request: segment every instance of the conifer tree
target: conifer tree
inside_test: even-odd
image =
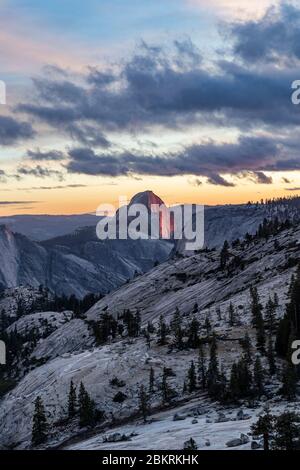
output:
[[[174,337],[174,346],[179,349],[183,349],[183,337],[182,320],[180,312],[178,308],[177,307],[170,325],[171,331],[173,333]]]
[[[223,269],[225,268],[227,263],[229,259],[229,244],[227,240],[225,240],[223,246],[223,247],[220,254],[220,265],[221,269]]]
[[[81,381],[79,392],[79,396],[78,400],[79,404],[79,408],[80,426],[82,427],[92,425],[96,424],[95,423],[95,403],[90,397],[84,386],[84,385]]]
[[[138,337],[140,335],[141,325],[141,316],[139,310],[137,310],[134,317],[134,336]]]
[[[159,319],[158,338],[158,344],[161,345],[161,346],[166,344],[167,343],[166,338],[167,332],[167,328],[166,324],[162,315],[161,315]]]
[[[264,320],[261,312],[257,314],[256,321],[256,344],[258,351],[262,354],[266,353],[265,352],[266,335],[265,332]]]
[[[282,450],[291,451],[297,449],[299,444],[300,431],[299,426],[299,422],[300,420],[298,415],[292,412],[285,412],[277,417],[275,424],[276,434],[275,432],[273,450]]]
[[[217,307],[216,309],[216,313],[218,321],[221,321],[222,319],[222,315],[220,307]]]
[[[150,368],[149,379],[149,393],[154,393],[154,381],[155,377],[154,375],[154,371],[153,367]]]
[[[47,440],[48,425],[45,413],[44,405],[40,396],[38,396],[34,403],[33,425],[32,428],[32,445],[37,446],[43,443]]]
[[[267,356],[269,367],[269,372],[272,377],[276,372],[276,363],[275,358],[273,341],[272,334],[273,333],[269,332],[268,347],[267,352]]]
[[[289,362],[288,361],[284,369],[282,377],[282,389],[281,387],[282,394],[287,400],[291,401],[295,398],[296,394],[297,376],[296,370],[294,365]]]
[[[251,287],[250,290],[251,304],[252,320],[252,324],[256,329],[258,319],[262,317],[262,305],[261,307],[258,291],[256,287]]]
[[[198,375],[198,382],[200,386],[202,389],[203,391],[206,387],[206,364],[204,352],[203,347],[203,345],[201,341],[199,346],[198,365],[198,371],[197,369]]]
[[[211,324],[209,319],[208,316],[206,316],[204,326],[206,330],[207,334],[208,337],[211,331]]]
[[[276,324],[275,326],[276,321],[275,312],[276,308],[274,303],[270,296],[265,309],[265,319],[267,327],[271,333],[272,334],[274,333],[275,329]]]
[[[76,412],[77,399],[76,394],[76,389],[72,380],[71,379],[70,386],[68,400],[68,416],[69,418],[73,418],[75,416]]]
[[[188,339],[187,343],[188,347],[196,349],[199,345],[199,323],[197,319],[195,318],[193,318],[189,326],[188,333]]]
[[[238,371],[238,367],[237,363],[233,363],[232,366],[230,375],[229,388],[230,393],[231,397],[235,400],[239,398],[240,396],[239,378]]]
[[[235,309],[232,303],[231,301],[228,310],[228,318],[229,324],[231,327],[235,325],[236,322]]]
[[[161,388],[162,392],[162,400],[163,404],[164,404],[170,400],[170,389],[167,378],[168,376],[167,370],[166,367],[164,367],[163,372]]]
[[[184,443],[184,450],[197,450],[198,448],[196,443],[194,439],[192,438],[189,439],[189,440]]]
[[[273,304],[274,302],[275,309],[278,308],[279,304],[279,300],[277,292],[275,292],[274,295],[274,299]]]
[[[141,413],[143,417],[144,422],[148,421],[147,420],[147,417],[149,413],[149,398],[145,390],[144,385],[142,385],[140,386],[139,395],[139,408]]]
[[[219,389],[219,367],[217,353],[217,344],[215,332],[212,337],[212,339],[210,347],[210,357],[208,366],[207,377],[207,381],[208,393],[213,397],[217,396]]]
[[[251,426],[251,431],[252,429],[253,436],[263,436],[264,450],[266,451],[270,450],[270,440],[272,435],[274,431],[274,423],[275,417],[269,413],[268,409],[265,415],[260,416],[257,422]]]
[[[264,392],[264,371],[261,362],[260,358],[257,355],[254,365],[254,372],[253,370],[254,377],[254,381],[255,391],[258,396],[261,396]]]
[[[190,367],[188,370],[188,387],[189,393],[191,393],[196,390],[197,384],[196,373],[195,366],[193,361],[191,361]]]
[[[252,350],[250,337],[248,333],[249,332],[246,332],[244,337],[241,341],[241,345],[243,350],[243,357],[249,366],[250,365],[252,364]]]

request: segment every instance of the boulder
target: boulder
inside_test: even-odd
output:
[[[187,418],[184,416],[182,416],[177,413],[173,416],[173,421],[179,421],[184,420]]]
[[[249,436],[248,436],[245,434],[241,433],[240,438],[243,444],[245,444],[249,442],[250,442],[250,440]]]
[[[243,443],[241,439],[240,438],[236,438],[231,440],[227,442],[226,441],[226,446],[229,447],[236,447],[242,445],[243,445]]]
[[[262,446],[259,442],[255,441],[252,441],[251,444],[251,448],[252,450],[256,450],[262,448]]]

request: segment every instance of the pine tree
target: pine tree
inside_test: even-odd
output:
[[[154,370],[151,366],[149,376],[149,393],[152,394],[154,393],[154,381],[155,377],[154,374]]]
[[[258,291],[256,287],[251,287],[250,289],[251,305],[252,319],[252,323],[253,327],[257,328],[257,324],[258,318],[262,318],[262,305],[261,307]]]
[[[92,425],[96,424],[95,423],[95,404],[93,400],[91,399],[82,382],[81,381],[79,392],[79,408],[80,426],[82,427]]]
[[[200,342],[198,360],[198,371],[197,369],[198,375],[198,382],[200,386],[202,389],[203,391],[206,387],[206,364],[205,357],[204,353],[203,346],[202,342]]]
[[[289,362],[288,362],[283,372],[282,381],[282,395],[287,398],[287,400],[291,401],[295,398],[296,394],[297,376],[296,370],[294,365]]]
[[[265,352],[265,345],[266,339],[264,321],[262,316],[261,312],[257,314],[256,321],[256,340],[257,340],[256,344],[258,351],[262,354],[266,353]]]
[[[188,333],[188,339],[187,343],[188,347],[196,349],[199,345],[199,323],[197,319],[195,318],[193,318],[189,326]]]
[[[211,331],[211,324],[209,319],[208,316],[205,319],[204,327],[205,327],[207,334],[208,337]]]
[[[267,357],[269,365],[269,372],[272,377],[276,372],[276,364],[274,350],[273,340],[271,331],[270,330],[268,344]]]
[[[32,445],[37,446],[43,443],[47,440],[47,436],[48,426],[44,406],[42,400],[40,396],[38,396],[35,401],[34,404],[33,424],[32,429]]]
[[[218,321],[221,321],[222,319],[222,315],[220,307],[217,307],[216,309],[216,313]]]
[[[76,389],[74,385],[72,380],[71,379],[70,386],[70,387],[68,399],[68,416],[69,418],[73,418],[75,416],[76,412],[77,399],[76,394]]]
[[[134,317],[134,336],[138,337],[140,335],[141,325],[141,316],[139,310],[137,310]]]
[[[249,335],[248,332],[246,332],[244,337],[241,341],[241,345],[243,350],[243,357],[249,366],[250,365],[252,364],[252,353],[251,340]]]
[[[229,324],[231,327],[235,325],[236,322],[235,311],[234,307],[231,301],[228,310],[228,318]]]
[[[268,412],[270,411],[267,411],[265,415],[260,416],[257,422],[251,426],[251,431],[252,429],[253,436],[263,436],[264,448],[265,452],[266,451],[270,450],[270,441],[272,434],[274,431],[274,423],[275,417]]]
[[[183,335],[182,322],[181,315],[178,308],[177,307],[170,325],[171,331],[173,333],[174,337],[174,346],[179,349],[183,349]]]
[[[254,382],[255,390],[258,396],[261,396],[264,392],[264,371],[261,362],[260,358],[257,355],[254,365],[254,372],[253,370],[254,378]]]
[[[170,388],[167,379],[168,375],[166,367],[164,367],[163,372],[161,388],[162,392],[162,400],[163,404],[164,404],[170,400]]]
[[[275,424],[276,433],[274,439],[274,450],[284,450],[289,451],[297,449],[299,444],[300,430],[298,424],[300,420],[298,415],[292,412],[285,412],[277,417]]]
[[[220,265],[221,269],[224,269],[226,266],[227,262],[229,259],[229,244],[227,240],[225,240],[223,246],[223,247],[220,254]]]
[[[235,400],[242,398],[248,397],[251,393],[252,383],[252,375],[249,368],[249,364],[243,356],[242,358],[238,363],[234,363],[232,366],[229,385],[230,396]]]
[[[195,362],[191,361],[190,367],[188,371],[188,387],[189,393],[191,393],[196,390],[197,386],[196,372],[194,363]]]
[[[158,338],[158,344],[161,345],[161,346],[166,344],[167,343],[166,338],[167,332],[167,328],[166,324],[162,315],[161,315],[159,319]]]
[[[236,400],[240,397],[241,393],[240,394],[239,382],[238,367],[236,363],[233,363],[231,370],[230,377],[229,386],[230,396],[235,400]]]
[[[276,342],[276,350],[279,355],[286,358],[290,361],[290,357],[291,356],[287,357],[291,351],[289,349],[292,337],[299,338],[300,336],[300,265],[299,265],[296,276],[292,275],[289,291],[288,293],[289,297],[289,303],[287,304],[285,316],[280,320],[277,331]]]
[[[184,443],[184,449],[182,450],[197,450],[198,448],[196,443],[194,439],[192,438],[189,439],[189,440]]]
[[[208,392],[210,396],[215,397],[216,397],[219,391],[219,367],[217,353],[217,345],[216,336],[217,335],[213,334],[211,343],[210,348],[210,357],[208,366],[207,377],[207,382]]]
[[[265,319],[267,327],[271,333],[272,334],[274,333],[275,329],[276,324],[275,326],[276,321],[275,312],[276,308],[274,303],[270,296],[265,309]]]
[[[139,395],[139,408],[141,413],[143,417],[144,422],[148,421],[147,420],[147,417],[149,413],[149,399],[147,394],[143,385],[140,386]]]

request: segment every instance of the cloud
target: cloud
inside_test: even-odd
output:
[[[51,169],[38,165],[34,167],[22,166],[17,169],[17,174],[20,176],[34,176],[39,178],[54,177],[58,178],[61,182],[64,178],[62,172],[58,170]]]
[[[250,171],[246,172],[246,176],[250,177],[250,179],[256,183],[261,184],[272,184],[273,182],[273,180],[271,176],[267,176],[266,174],[261,171],[255,171],[249,172]]]
[[[23,205],[39,203],[42,201],[0,201],[0,206],[11,205],[18,205],[23,204]]]
[[[285,160],[288,150],[284,147],[282,142],[278,143],[275,138],[252,135],[246,137],[241,135],[235,143],[219,143],[212,141],[195,144],[185,147],[176,153],[152,154],[147,155],[130,152],[125,152],[116,154],[98,153],[89,148],[78,148],[69,150],[69,160],[66,165],[67,172],[91,175],[114,176],[127,176],[132,174],[166,176],[188,175],[203,176],[207,177],[210,184],[231,187],[235,184],[226,180],[220,175],[224,174],[239,175],[242,171],[251,176],[254,182],[262,184],[271,184],[273,179],[262,172],[279,168],[283,171],[290,168],[292,159]],[[299,157],[296,164],[300,167]]]
[[[13,145],[21,141],[30,139],[34,137],[35,133],[32,127],[29,123],[21,121],[9,116],[0,116],[0,145],[4,146],[8,146]]]
[[[59,133],[70,136],[75,145],[64,152],[32,150],[27,153],[32,161],[63,160],[64,169],[70,173],[116,177],[120,176],[155,175],[164,176],[193,175],[197,178],[204,177],[211,184],[233,187],[234,183],[226,179],[226,175],[238,176],[243,174],[257,184],[272,184],[272,178],[265,172],[295,170],[300,170],[299,145],[298,133],[300,124],[299,108],[291,104],[291,84],[300,72],[300,64],[297,60],[297,28],[300,10],[290,6],[270,10],[260,19],[231,22],[229,28],[230,34],[228,43],[234,55],[214,62],[206,60],[191,39],[176,40],[168,47],[164,45],[150,45],[142,41],[131,57],[123,60],[119,65],[105,71],[90,66],[85,74],[73,76],[61,70],[34,79],[35,95],[30,103],[23,103],[17,108],[40,123],[45,123]],[[151,139],[151,133],[164,136],[164,131],[169,129],[189,133],[192,125],[196,127],[209,126],[220,129],[227,135],[235,129],[236,141],[201,140],[197,143],[186,145],[176,151],[159,151],[160,146],[151,148],[148,152],[133,150],[124,144],[118,148],[113,145],[113,134],[119,139],[125,134],[125,142],[133,136],[138,142],[142,136]],[[43,178],[49,176],[63,177],[62,171],[39,166],[35,167],[22,166],[18,171],[19,175],[31,175]],[[286,59],[289,53],[294,59],[290,64]],[[284,34],[288,34],[288,41],[282,45]],[[257,37],[260,44],[255,43]]]
[[[66,185],[48,186],[34,186],[26,188],[17,188],[18,191],[22,191],[41,190],[52,190],[63,189],[72,188],[70,189],[82,188],[87,187],[87,185],[81,184],[70,184]]]
[[[244,60],[249,63],[258,62],[280,62],[284,56],[291,64],[292,59],[300,60],[300,10],[292,5],[282,3],[278,9],[270,8],[262,18],[233,24],[231,30],[234,40],[234,52]]]
[[[234,187],[235,185],[235,184],[226,180],[221,176],[217,174],[212,174],[208,179],[207,181],[209,184],[222,186],[227,187]]]
[[[58,161],[63,160],[64,156],[63,152],[54,150],[48,151],[42,151],[38,148],[34,150],[27,150],[26,154],[29,159],[35,161],[42,161],[44,160],[49,161]]]
[[[36,102],[24,103],[18,109],[61,132],[66,132],[82,145],[106,148],[111,146],[105,134],[116,132],[139,133],[160,127],[170,129],[187,128],[192,124],[208,124],[225,127],[236,127],[243,130],[263,125],[269,127],[300,126],[300,114],[296,106],[291,105],[291,84],[295,78],[296,70],[276,67],[263,69],[251,68],[229,61],[223,60],[209,68],[203,63],[196,47],[189,39],[183,42],[175,41],[171,50],[161,47],[153,47],[143,43],[133,56],[114,73],[114,88],[103,86],[102,80],[91,79],[91,72],[82,78],[83,83],[79,85],[77,78],[71,79],[46,77],[35,80]]]
[[[241,18],[244,19],[250,17],[259,17],[263,15],[267,8],[274,4],[278,4],[280,0],[253,0],[249,1],[233,0],[186,0],[187,5],[193,8],[197,8],[204,11],[211,10],[215,13],[227,17]]]

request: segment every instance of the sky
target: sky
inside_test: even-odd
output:
[[[300,161],[299,148],[300,106],[292,103],[292,83],[300,78],[300,2],[273,0],[105,0],[50,0],[0,0],[0,80],[6,84],[6,104],[0,104],[0,214],[64,214],[92,212],[102,203],[118,204],[119,196],[130,198],[139,191],[153,190],[169,205],[180,203],[219,204],[242,203],[269,198],[300,194]]]

